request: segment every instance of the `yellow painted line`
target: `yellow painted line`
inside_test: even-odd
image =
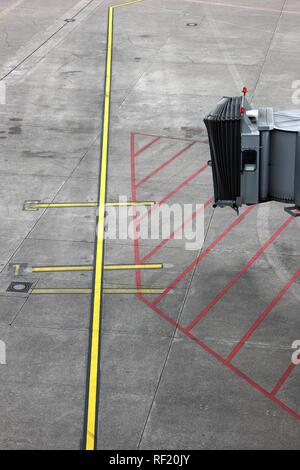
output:
[[[74,203],[68,202],[66,203],[34,203],[27,205],[25,210],[30,211],[45,208],[98,208],[98,202],[82,202]],[[156,204],[156,202],[150,201],[141,201],[133,202],[130,201],[126,202],[107,202],[104,206],[113,207],[120,207],[141,206],[152,206]]]
[[[35,288],[30,291],[30,294],[36,295],[69,294],[93,294],[93,288]],[[158,288],[103,288],[103,294],[160,294],[164,292],[164,289]]]
[[[84,433],[84,446],[86,450],[96,450],[98,421],[97,421],[100,375],[100,344],[101,322],[102,290],[103,284],[104,250],[105,212],[107,180],[108,147],[109,145],[109,120],[111,91],[112,62],[113,40],[113,24],[114,8],[139,2],[140,0],[134,0],[124,3],[109,7],[108,13],[107,36],[107,54],[106,59],[105,94],[103,109],[103,121],[101,151],[101,160],[100,181],[98,222],[96,244],[95,267],[93,294],[91,338],[89,356],[89,367],[87,388],[86,419]]]
[[[104,253],[105,210],[107,181],[108,146],[109,144],[109,120],[110,104],[111,84],[112,62],[113,19],[113,10],[110,6],[108,16],[107,47],[106,67],[105,90],[102,139],[99,202],[99,208],[96,247],[95,264],[95,270],[93,294],[92,317],[91,336],[89,362],[86,422],[85,435],[85,450],[95,450],[96,446],[98,398],[99,392],[98,388],[100,380],[99,374],[100,350],[101,317],[103,277]]]
[[[104,266],[104,270],[136,270],[155,269],[161,269],[163,268],[163,264],[159,263],[155,264],[144,264],[120,265],[106,265]]]
[[[129,1],[124,3],[112,5],[111,8],[113,8],[113,9],[122,7],[127,6],[133,4],[142,2],[144,0],[131,0],[133,1]]]
[[[103,288],[103,293],[106,294],[158,294],[164,291],[160,288],[109,288]]]
[[[80,265],[78,266],[36,266],[32,267],[32,272],[56,272],[89,271],[93,271],[95,266],[89,265]],[[158,263],[156,264],[133,264],[121,265],[123,264],[117,265],[104,265],[104,270],[110,271],[111,270],[133,270],[156,269],[162,269],[164,264]],[[17,266],[21,267],[17,264],[16,269],[17,271]]]
[[[152,206],[156,204],[156,202],[150,201],[141,201],[136,202],[116,202],[106,203],[106,206],[122,207],[129,206]]]

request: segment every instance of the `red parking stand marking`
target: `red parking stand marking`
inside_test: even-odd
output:
[[[289,280],[277,296],[273,300],[271,303],[264,311],[254,323],[251,327],[242,338],[227,357],[226,362],[231,362],[234,357],[238,354],[248,340],[258,328],[265,319],[277,305],[290,288],[300,275],[300,268]]]
[[[250,385],[259,392],[269,399],[278,406],[279,406],[292,416],[292,417],[300,421],[300,415],[282,401],[274,396],[274,395],[260,385],[250,377],[238,368],[231,363],[227,363],[225,359],[213,349],[204,342],[195,336],[189,331],[188,331],[174,320],[167,314],[160,309],[152,302],[148,301],[144,296],[139,294],[137,296],[141,301],[147,305],[156,313],[183,334],[194,342],[200,347],[212,356],[219,362],[232,372],[234,373],[241,379]]]
[[[300,415],[282,401],[278,399],[268,391],[265,389],[250,377],[238,368],[231,363],[229,363],[221,356],[215,351],[211,348],[205,343],[196,337],[190,332],[186,331],[183,327],[179,330],[185,334],[197,344],[213,356],[227,368],[233,372],[246,382],[256,389],[273,402],[282,408],[292,416],[298,420],[300,420]]]
[[[213,248],[225,238],[238,224],[242,222],[247,215],[252,211],[255,206],[250,206],[228,227],[202,252],[199,255],[192,263],[185,268],[181,274],[174,279],[171,283],[164,291],[164,292],[157,297],[154,302],[156,304],[160,302],[165,296],[169,292],[201,261],[211,252]]]
[[[136,222],[138,226],[147,216],[148,216],[156,210],[169,199],[182,189],[187,185],[195,178],[208,168],[208,167],[207,163],[205,165],[192,174],[189,178],[182,183],[173,190],[160,201],[149,209],[147,211],[145,214],[137,218]]]
[[[288,367],[272,390],[271,394],[274,396],[277,394],[284,384],[288,378],[292,373],[297,366],[296,365],[296,364],[291,363]]]
[[[159,202],[159,205],[162,205],[164,203],[186,186],[191,183],[193,179],[194,179],[202,173],[208,168],[208,164],[206,164],[204,165],[193,173],[193,174],[182,183],[173,190]]]
[[[233,357],[233,351],[227,358],[223,357],[211,347],[191,333],[191,324],[185,327],[172,318],[170,315],[157,305],[157,299],[151,301],[141,294],[136,294],[137,298],[168,323],[208,353],[227,369],[232,372],[245,382],[282,409],[295,419],[300,420],[300,414],[275,396],[282,387],[295,368],[294,364],[290,364],[271,391],[267,390],[240,369],[230,362],[230,356],[233,358],[238,351],[234,348],[235,352]],[[249,337],[261,323],[300,275],[300,269],[294,275],[288,282],[276,298],[255,323],[248,333]],[[242,275],[253,263],[290,223],[290,218],[288,218],[246,265],[241,272]],[[233,224],[229,225],[213,243],[208,247],[209,251],[220,241],[237,225],[242,221],[255,206],[250,206],[236,220]],[[131,135],[131,161],[132,183],[132,200],[136,201],[137,192],[135,176],[134,145],[134,132]],[[189,265],[170,285],[165,295],[193,268]],[[139,241],[136,235],[134,242],[134,250],[135,262],[138,264],[141,260],[139,254]],[[136,283],[138,289],[141,285],[141,271],[136,271]],[[137,227],[142,219],[135,217],[134,222],[135,226],[134,230],[137,235]],[[209,252],[204,252],[192,262],[192,266],[199,262],[203,255]],[[246,334],[239,344],[241,348],[247,339]],[[185,185],[192,181],[193,177],[191,177],[179,186]],[[164,202],[172,196],[167,195],[160,203]],[[236,282],[236,277],[230,283],[230,288],[233,281]],[[153,255],[149,253],[145,258]],[[150,134],[149,137],[157,137]],[[135,134],[148,135],[142,133]],[[175,138],[175,140],[184,140]],[[173,195],[173,191],[169,194]],[[167,137],[160,137],[167,139]]]
[[[153,249],[145,256],[142,258],[141,263],[143,263],[151,258],[171,240],[175,237],[176,234],[186,227],[186,225],[196,218],[198,214],[204,210],[212,203],[213,199],[209,198],[201,208],[200,208],[196,211],[194,211],[192,215],[181,224],[175,231],[171,232],[168,238],[164,239]]]
[[[207,163],[195,171],[192,175],[179,185],[154,206],[150,209],[141,217],[137,217],[137,212],[135,207],[133,208],[134,244],[135,260],[140,259],[139,255],[138,232],[138,227],[142,220],[149,215],[184,187],[190,183],[194,178],[204,172],[208,167]],[[132,200],[137,201],[137,190],[138,184],[136,183],[135,162],[135,158],[138,154],[135,150],[135,135],[146,135],[155,138],[148,144],[141,149],[140,148],[139,154],[155,142],[160,138],[172,140],[184,140],[186,139],[181,139],[165,137],[149,134],[141,133],[131,133],[130,143],[131,153],[131,167],[132,189]],[[165,162],[157,169],[155,170],[155,174],[159,172],[176,158],[180,156],[196,143],[193,141],[189,141],[189,144],[183,149]],[[169,237],[167,240],[163,240],[162,243],[165,244],[175,236],[176,232],[186,225],[189,221],[185,221],[182,227],[178,227]],[[141,286],[141,272],[136,269],[136,279],[137,285]],[[204,205],[205,209],[212,201],[211,197]],[[195,218],[196,214],[195,212],[191,217],[191,221]],[[141,186],[141,181],[138,185]],[[158,251],[160,247],[155,250]],[[201,210],[203,210],[202,206]]]
[[[168,165],[174,161],[179,157],[182,155],[196,143],[194,141],[179,151],[169,159],[163,163],[158,167],[152,171],[146,176],[138,183],[136,184],[136,188],[137,188],[143,184],[152,177],[159,172]]]
[[[249,269],[253,264],[267,249],[279,236],[283,231],[291,222],[294,218],[292,216],[287,219],[260,249],[236,275],[218,294],[198,315],[195,319],[190,322],[190,324],[185,328],[190,331],[205,317],[208,313],[227,293]]]
[[[141,294],[137,294],[136,297],[137,297],[144,303],[149,307],[156,313],[165,320],[173,326],[182,331],[182,328],[180,324],[178,323],[173,319],[166,313],[155,305],[155,304],[147,299]]]
[[[160,201],[155,205],[150,208],[146,213],[139,217],[135,218],[136,227],[147,217],[168,200],[178,192],[186,186],[195,178],[202,173],[209,167],[207,163],[197,170],[188,178],[168,194]],[[136,156],[135,149],[135,137],[134,139],[135,134],[142,135],[149,135],[147,134],[135,133],[131,133],[131,163],[134,167],[135,172],[135,168],[134,157]],[[134,178],[134,183],[132,183],[134,187],[134,191],[136,195],[137,187],[142,185],[141,181],[138,185],[136,182],[136,178]],[[170,160],[164,163],[159,170],[155,171],[156,173],[166,166],[166,165],[171,162]],[[182,140],[169,137],[159,137],[165,139]],[[195,143],[193,140],[188,147],[183,150],[185,151]]]
[[[148,143],[145,145],[140,149],[136,152],[135,152],[133,148],[134,156],[135,157],[136,157],[140,155],[140,154],[144,152],[160,139],[160,138],[161,137],[157,136]]]

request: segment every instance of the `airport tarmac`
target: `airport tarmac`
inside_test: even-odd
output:
[[[299,449],[300,418],[299,369],[291,362],[293,341],[300,340],[299,300],[300,296],[299,237],[300,220],[286,215],[283,204],[275,203],[244,207],[238,216],[232,209],[214,209],[208,140],[203,119],[222,95],[235,96],[247,85],[252,106],[272,106],[275,110],[300,108],[300,66],[298,61],[300,6],[298,0],[162,0],[148,0],[119,3],[105,0],[0,0],[0,178],[0,346],[6,353],[0,364],[0,449]],[[120,197],[137,233],[147,221],[137,213],[143,207],[151,215],[162,205],[193,205],[193,213],[163,239],[106,238],[114,219],[111,206],[121,218]],[[204,245],[196,249],[187,249],[186,240],[176,237],[177,231],[199,220],[204,220]]]

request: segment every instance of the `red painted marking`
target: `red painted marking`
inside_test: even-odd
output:
[[[158,315],[178,330],[217,360],[228,369],[230,370],[274,403],[279,406],[293,417],[300,421],[300,414],[297,413],[283,402],[270,393],[239,369],[232,364],[227,362],[227,359],[224,358],[202,341],[196,337],[189,331],[173,319],[156,305],[148,300],[143,295],[136,295],[136,297],[154,311]],[[136,200],[135,172],[133,154],[134,134],[131,135],[132,143],[132,163],[132,196],[133,194],[132,201]],[[139,261],[138,239],[135,242],[135,257],[137,264]],[[140,287],[140,279],[137,275],[137,287]],[[179,141],[184,139],[175,139]],[[140,276],[140,271],[138,271],[138,275]]]
[[[246,273],[253,264],[266,250],[292,221],[293,217],[291,216],[286,220],[261,248],[236,275],[218,294],[198,315],[186,328],[190,332],[207,314],[225,295],[238,281],[244,273]]]
[[[171,233],[170,233],[169,237],[163,240],[152,250],[141,260],[141,263],[143,263],[147,260],[148,260],[152,257],[164,246],[181,230],[189,223],[201,212],[205,209],[211,204],[213,199],[211,198],[206,201],[204,205],[196,211],[194,211],[192,215],[181,224],[176,230]]]
[[[294,364],[292,362],[280,378],[279,380],[272,390],[271,395],[274,396],[275,396],[282,387],[288,378],[297,366]]]
[[[176,277],[166,289],[155,299],[154,303],[156,304],[160,302],[181,280],[202,260],[208,255],[210,251],[230,233],[232,229],[236,227],[240,223],[241,223],[248,214],[252,211],[255,206],[250,206],[231,224],[202,252],[200,254],[190,265],[186,267],[182,273]]]
[[[159,205],[162,205],[164,203],[178,192],[184,187],[187,185],[194,179],[208,168],[208,164],[206,164],[192,174],[191,176],[178,186],[166,196],[159,202]]]
[[[145,151],[151,146],[159,140],[160,140],[160,137],[158,136],[153,139],[147,144],[145,145],[140,149],[136,152],[135,152],[133,148],[134,155],[133,153],[134,157],[140,156],[139,155]]]
[[[195,178],[208,168],[208,167],[207,163],[205,165],[192,174],[189,178],[182,183],[173,190],[160,201],[155,205],[150,208],[145,214],[138,218],[137,219],[137,224],[138,226],[141,222],[143,220],[148,216],[169,199],[187,185]]]
[[[156,174],[169,164],[175,160],[180,156],[182,155],[190,148],[196,143],[194,142],[192,142],[174,155],[173,156],[158,167],[152,171],[146,176],[138,183],[137,183],[136,187],[139,187]]]
[[[179,329],[180,329],[181,332],[182,327],[174,320],[171,317],[156,306],[152,302],[147,299],[141,294],[136,294],[136,297],[144,303],[149,307],[156,313],[173,326],[174,326]]]
[[[217,353],[207,345],[203,342],[194,336],[189,332],[184,332],[182,327],[180,331],[181,331],[187,335],[191,339],[213,356],[227,368],[229,369],[237,375],[242,379],[252,386],[258,391],[268,398],[273,402],[278,405],[291,415],[298,420],[300,420],[300,415],[297,413],[283,402],[278,399],[243,372],[239,369],[230,363],[227,363],[226,360]]]
[[[225,361],[229,363],[240,351],[251,336],[270,313],[274,308],[280,301],[300,275],[300,268],[290,279],[276,297],[255,322],[252,326],[238,343],[233,349],[231,353],[230,353]]]
[[[176,328],[183,334],[194,342],[212,356],[223,365],[234,373],[257,390],[274,403],[279,406],[292,416],[298,420],[300,420],[300,415],[282,401],[278,399],[268,391],[261,386],[238,368],[231,363],[227,363],[225,359],[219,354],[204,342],[197,338],[189,331],[185,328],[179,324],[168,315],[151,302],[147,300],[143,295],[136,296],[144,303],[149,306],[152,310],[169,323]]]

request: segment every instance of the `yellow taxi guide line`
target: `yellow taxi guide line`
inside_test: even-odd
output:
[[[105,71],[105,94],[103,106],[103,118],[100,163],[99,193],[98,204],[98,224],[97,228],[93,294],[89,359],[87,383],[86,408],[84,430],[84,446],[85,450],[95,450],[97,446],[98,416],[99,390],[100,378],[100,346],[101,324],[102,297],[104,262],[104,242],[105,220],[105,210],[107,186],[107,173],[108,157],[109,135],[111,88],[112,64],[113,38],[113,25],[114,9],[119,7],[141,2],[143,0],[134,0],[118,4],[109,7],[108,12],[107,35],[106,70]]]

